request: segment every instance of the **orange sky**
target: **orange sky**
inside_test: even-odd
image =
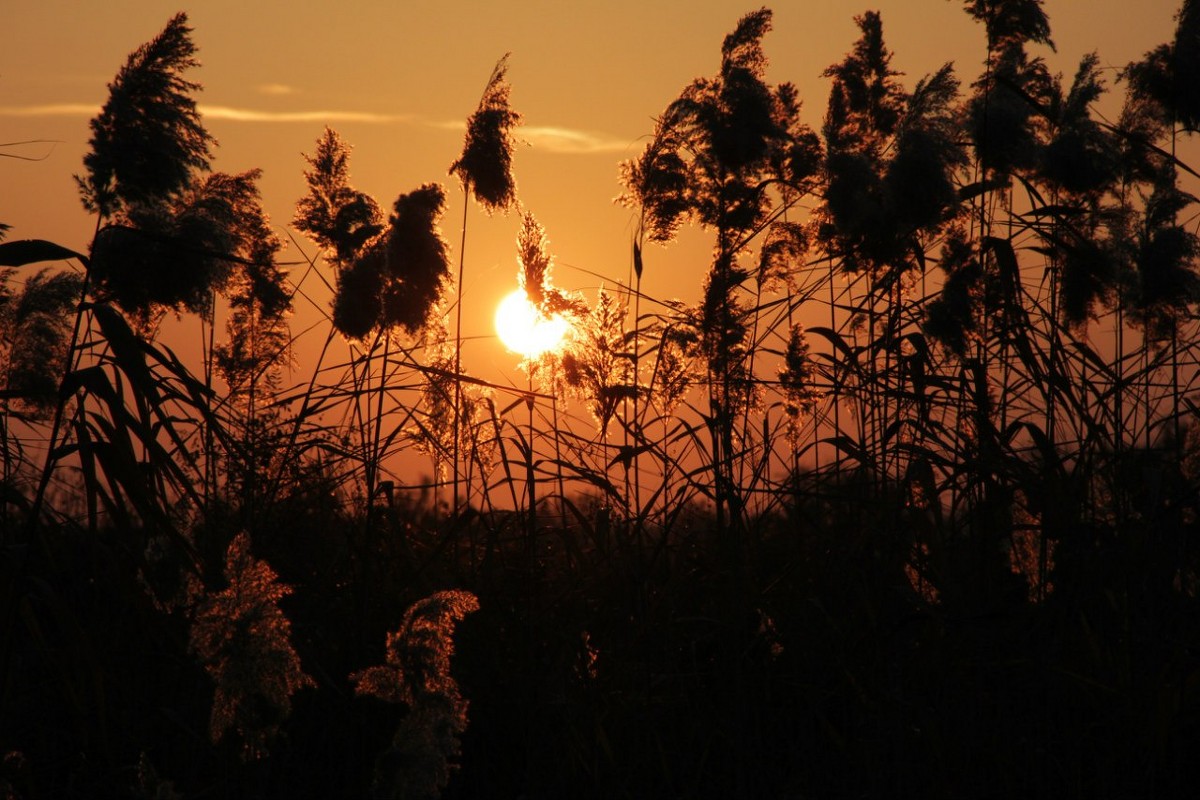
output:
[[[206,87],[199,97],[210,131],[221,141],[213,168],[233,172],[262,167],[265,205],[282,231],[304,189],[302,158],[327,123],[354,145],[353,182],[388,206],[396,195],[433,180],[447,184],[451,205],[442,226],[456,262],[463,196],[445,172],[462,148],[462,130],[498,57],[511,50],[512,106],[525,116],[515,163],[520,199],[545,227],[556,262],[555,282],[593,297],[597,280],[583,269],[621,280],[629,274],[630,212],[616,205],[618,163],[639,153],[654,118],[692,78],[717,71],[721,39],[753,5],[719,0],[617,0],[601,3],[550,1],[466,2],[421,0],[325,3],[209,0],[188,10],[203,66],[190,76]],[[85,247],[94,224],[81,210],[71,176],[80,170],[91,117],[106,97],[106,87],[130,51],[157,34],[179,6],[146,0],[85,3],[46,0],[7,4],[0,57],[0,143],[49,138],[57,144],[5,148],[9,154],[46,157],[35,162],[0,157],[0,221],[14,226],[9,238],[49,238],[76,249]],[[984,52],[983,30],[952,0],[883,0],[861,6],[841,0],[807,0],[775,4],[774,30],[765,40],[771,80],[797,83],[808,123],[819,127],[829,86],[820,73],[844,54],[858,34],[851,17],[873,7],[882,13],[886,39],[908,86],[946,61],[954,61],[965,85],[975,78]],[[1083,53],[1095,49],[1112,72],[1172,35],[1176,0],[1047,0],[1058,53],[1045,53],[1053,68],[1071,74]],[[493,380],[523,381],[514,357],[495,344],[491,323],[494,304],[515,285],[516,216],[489,218],[472,208],[466,254],[465,335],[478,337],[464,354],[464,367]],[[652,296],[696,298],[709,245],[701,234],[687,233],[677,247],[647,252],[645,286]],[[299,257],[291,245],[283,258]]]

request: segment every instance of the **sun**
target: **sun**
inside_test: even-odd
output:
[[[524,290],[517,289],[506,296],[497,307],[494,319],[495,328],[501,340],[509,350],[531,359],[535,358],[558,347],[569,329],[569,322],[562,316],[557,314],[549,318],[545,317],[527,299]]]

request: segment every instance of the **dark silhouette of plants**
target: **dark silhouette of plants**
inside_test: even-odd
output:
[[[147,755],[143,752],[139,758],[136,774],[135,796],[141,800],[182,800],[183,796],[175,790],[174,782],[161,778]]]
[[[90,151],[83,159],[88,173],[76,178],[85,207],[103,220],[140,207],[154,207],[178,195],[191,185],[195,171],[207,170],[213,141],[203,125],[192,94],[200,85],[184,78],[182,73],[198,64],[186,13],[176,14],[156,38],[134,51],[109,87],[109,97],[98,116],[91,123]]]
[[[298,202],[294,224],[331,254],[337,269],[337,286],[332,315],[334,326],[349,338],[364,339],[373,332],[384,332],[399,326],[413,336],[425,326],[449,281],[447,247],[437,227],[445,206],[444,190],[438,184],[428,184],[398,197],[386,223],[374,199],[349,187],[349,148],[334,131],[327,128],[313,156],[305,156],[311,169],[304,173],[310,192]]]
[[[225,478],[226,495],[237,502],[247,516],[253,516],[261,490],[274,482],[268,477],[287,467],[287,448],[283,440],[286,423],[276,403],[282,384],[282,371],[291,361],[291,336],[287,322],[291,298],[283,284],[285,274],[275,268],[269,258],[260,269],[238,276],[229,290],[229,316],[226,323],[227,340],[213,348],[216,371],[228,387],[227,400],[230,430],[238,445],[226,455]],[[278,239],[264,230],[263,249],[269,252],[278,248]]]
[[[1153,377],[1164,360],[1170,371],[1172,437],[1177,444],[1182,441],[1180,367],[1181,321],[1189,316],[1196,299],[1195,272],[1195,240],[1179,223],[1179,215],[1196,200],[1179,186],[1181,172],[1195,173],[1175,158],[1179,133],[1195,131],[1196,123],[1195,89],[1181,76],[1196,67],[1199,14],[1195,3],[1187,0],[1180,7],[1173,41],[1151,50],[1139,61],[1129,64],[1120,76],[1129,83],[1124,109],[1115,131],[1121,142],[1119,198],[1124,215],[1122,230],[1126,263],[1118,303],[1118,358],[1114,370],[1124,379],[1129,358],[1139,363],[1131,380],[1135,420],[1140,407],[1143,423],[1128,426],[1134,438],[1150,448],[1156,403]],[[1141,347],[1127,355],[1123,326],[1126,319],[1142,331]],[[1123,418],[1126,407],[1123,380],[1117,400]]]
[[[282,354],[291,299],[284,272],[275,264],[281,245],[263,211],[258,186],[261,170],[232,174],[208,172],[213,140],[204,128],[191,94],[201,87],[182,75],[197,63],[186,14],[173,17],[159,36],[133,53],[109,88],[109,99],[92,123],[91,151],[84,157],[85,174],[77,179],[84,205],[97,214],[97,228],[87,265],[85,292],[101,303],[115,303],[134,319],[142,332],[151,336],[165,311],[198,313],[208,330],[204,371],[207,388],[211,388],[212,358],[217,358],[234,394],[250,401],[241,407],[255,417],[259,376],[266,373],[268,360]],[[232,292],[231,344],[216,348],[210,334],[217,293]],[[215,482],[215,419],[210,414],[204,428],[204,494],[207,499]],[[71,347],[85,329],[82,305]]]
[[[12,269],[0,272],[0,331],[3,338],[0,344],[0,371],[4,376],[6,413],[44,420],[52,411],[57,400],[57,388],[66,363],[72,315],[82,287],[82,278],[75,273],[43,269],[27,277],[17,291],[12,286],[16,274]]]
[[[261,272],[270,270],[276,246],[264,244],[260,234],[266,229],[257,186],[261,171],[254,170],[238,175],[215,173],[199,178],[177,196],[154,206],[135,206],[116,221],[100,228],[92,247],[92,273],[99,284],[94,291],[99,297],[110,299],[150,326],[164,310],[206,312],[213,292],[225,290],[236,267],[250,270],[260,289],[266,289],[271,281],[263,282]],[[268,302],[287,305],[278,291]]]
[[[188,645],[216,685],[209,730],[212,741],[217,742],[233,731],[242,742],[243,759],[265,758],[291,712],[292,694],[316,683],[304,672],[291,642],[291,624],[277,603],[293,590],[278,582],[276,572],[265,562],[252,556],[249,536],[240,532],[230,544],[224,562],[224,588],[197,597]]]
[[[76,258],[85,268],[80,300],[90,292],[109,293],[148,323],[159,306],[177,307],[195,300],[222,276],[220,268],[213,272],[207,240],[182,251],[193,258],[188,269],[167,270],[152,258],[151,250],[162,243],[161,231],[136,229],[136,220],[191,224],[208,233],[230,216],[205,214],[200,200],[206,190],[226,201],[245,199],[252,191],[255,174],[202,185],[197,174],[207,168],[211,142],[189,93],[199,86],[183,78],[181,72],[196,64],[186,15],[176,15],[157,38],[133,53],[109,88],[109,99],[92,123],[91,150],[85,158],[86,175],[76,178],[84,206],[97,214],[97,233],[88,258],[49,243],[22,244],[10,266],[57,258]],[[89,306],[80,302],[70,338],[65,375],[54,412],[43,470],[31,504],[30,524],[37,524],[57,459],[65,453],[59,448],[69,390],[84,390],[88,383],[79,379],[75,364]],[[156,275],[161,278],[149,295],[138,284],[142,278],[153,283]],[[141,275],[122,269],[127,263],[152,270]]]
[[[998,309],[1001,315],[1008,308],[1012,285],[993,270],[985,270],[980,258],[978,246],[960,225],[948,229],[940,254],[939,265],[943,273],[940,291],[926,304],[922,330],[935,343],[963,358],[978,352],[990,328],[988,316]]]
[[[1183,0],[1176,16],[1177,24],[1173,41],[1159,46],[1146,54],[1142,60],[1129,65],[1126,74],[1135,93],[1152,100],[1164,109],[1172,121],[1192,133],[1200,127],[1200,92],[1192,78],[1200,68],[1200,6],[1193,0]]]
[[[607,441],[609,427],[620,405],[634,393],[632,363],[628,356],[629,337],[624,329],[626,310],[616,295],[602,289],[587,316],[579,319],[573,332],[570,345],[561,357],[562,378],[566,386],[584,401],[600,433],[602,441]]]
[[[331,318],[335,331],[367,345],[366,351],[351,362],[355,385],[349,397],[360,425],[366,496],[372,504],[380,483],[379,472],[387,446],[400,434],[403,426],[385,435],[383,420],[388,377],[393,366],[391,351],[396,334],[402,331],[414,340],[428,339],[449,278],[447,246],[441,236],[439,222],[444,209],[444,188],[431,183],[398,197],[385,224],[374,199],[349,187],[348,146],[331,129],[326,129],[313,156],[305,156],[311,169],[304,173],[310,192],[298,202],[294,224],[324,248],[336,269],[336,287]],[[372,358],[381,344],[383,349],[379,376],[372,376]],[[379,378],[375,389],[368,388],[373,377]],[[361,401],[369,404],[366,410],[359,407]],[[306,393],[305,410],[310,404]]]
[[[154,41],[135,52],[110,88],[110,100],[93,123],[92,149],[84,161],[88,173],[78,180],[85,206],[97,212],[97,229],[87,264],[87,293],[101,303],[115,302],[134,319],[143,333],[152,335],[162,314],[170,310],[196,312],[210,329],[216,294],[231,291],[233,343],[220,353],[226,377],[251,380],[247,390],[253,395],[268,355],[263,353],[254,369],[246,368],[246,344],[251,350],[273,335],[277,345],[285,336],[291,297],[284,285],[286,274],[275,262],[281,247],[262,208],[258,184],[262,172],[253,169],[237,175],[209,172],[207,159],[212,141],[201,125],[190,93],[200,86],[181,77],[181,71],[196,64],[185,15],[177,15]],[[207,497],[215,481],[215,419],[210,415],[204,427],[204,492]],[[209,337],[206,343],[205,380],[211,388],[212,362],[218,351]],[[81,305],[73,348],[85,321]]]
[[[714,78],[695,80],[668,106],[641,158],[622,166],[626,203],[640,208],[643,227],[651,241],[669,242],[684,217],[690,217],[716,234],[713,261],[705,280],[704,295],[696,318],[699,349],[706,371],[710,407],[706,415],[711,435],[710,458],[718,527],[724,529],[726,519],[740,520],[742,502],[734,478],[739,449],[735,445],[735,425],[754,400],[747,322],[752,313],[738,292],[751,274],[737,262],[752,241],[780,214],[767,190],[773,182],[792,189],[783,202],[792,203],[818,169],[819,141],[800,121],[794,89],[788,83],[774,88],[765,83],[766,57],[760,42],[771,25],[771,11],[763,9],[743,17],[723,42],[720,72]]]
[[[352,188],[349,183],[349,163],[350,147],[333,129],[327,128],[317,142],[314,154],[303,156],[310,167],[303,172],[309,193],[299,200],[293,222],[296,228],[312,237],[325,252],[334,256],[341,265],[349,264],[359,253],[367,242],[375,238],[383,229],[382,212],[373,198]]]
[[[221,355],[227,377],[250,379],[249,392],[254,394],[263,361],[254,369],[245,368],[247,333],[256,348],[269,329],[277,340],[284,336],[292,299],[284,284],[286,273],[275,264],[281,245],[263,211],[258,186],[260,170],[234,174],[208,172],[213,141],[202,125],[191,93],[201,88],[181,74],[197,64],[186,15],[180,14],[151,42],[134,52],[109,88],[109,99],[92,124],[91,151],[84,157],[85,175],[77,179],[85,207],[97,213],[97,227],[87,267],[87,293],[100,302],[114,302],[133,318],[143,332],[152,336],[162,315],[168,311],[197,313],[207,328],[205,378],[210,385],[216,349],[211,340],[216,294],[232,291],[234,341]],[[205,495],[215,482],[214,433],[205,429]]]
[[[1145,327],[1148,335],[1155,340],[1168,339],[1199,297],[1200,279],[1195,270],[1196,257],[1200,252],[1200,243],[1195,234],[1178,222],[1179,213],[1195,202],[1195,198],[1178,188],[1173,169],[1167,168],[1155,183],[1146,201],[1144,221],[1135,233],[1136,251],[1134,262],[1136,279],[1134,295],[1131,299],[1131,316]]]
[[[508,105],[511,88],[507,81],[508,53],[495,64],[477,107],[468,120],[462,156],[450,166],[449,172],[459,177],[464,193],[464,206],[456,288],[458,294],[455,306],[454,372],[461,376],[463,287],[468,207],[471,194],[489,212],[506,211],[517,203],[516,184],[512,172],[512,151],[516,140],[511,130],[519,124],[521,116]],[[452,509],[457,513],[460,475],[460,414],[455,412],[452,461],[453,483]],[[454,406],[457,410],[462,402],[461,380],[455,382]]]
[[[425,327],[448,283],[449,273],[446,245],[439,232],[438,223],[444,210],[444,191],[440,185],[429,184],[397,198],[386,226],[377,237],[363,245],[356,257],[339,273],[337,294],[334,301],[333,320],[336,327],[349,337],[361,339],[378,330],[385,331],[400,327],[412,336]]]
[[[520,122],[521,116],[509,106],[511,88],[507,80],[508,54],[497,62],[486,85],[478,106],[467,121],[467,128],[462,155],[450,166],[450,173],[458,176],[466,193],[473,193],[477,201],[488,211],[505,211],[517,203],[516,186],[512,171],[512,151],[515,141],[512,130]]]
[[[802,325],[796,323],[790,330],[782,367],[779,371],[779,382],[784,394],[785,410],[788,420],[788,436],[794,447],[799,443],[802,420],[813,415],[822,394],[817,385],[818,379],[816,365],[810,352],[811,348]]]
[[[18,290],[12,287],[16,270],[6,269],[0,273],[0,372],[3,388],[3,399],[0,403],[0,456],[3,460],[2,485],[4,494],[3,526],[7,533],[10,504],[23,507],[25,498],[16,486],[32,476],[22,474],[28,463],[21,435],[13,432],[14,422],[19,427],[43,423],[52,417],[58,401],[58,388],[67,363],[74,311],[82,288],[83,279],[75,273],[42,269],[27,277]]]
[[[914,368],[925,349],[910,299],[926,265],[928,250],[958,212],[957,172],[966,162],[955,118],[959,84],[949,64],[919,81],[911,93],[902,88],[883,37],[882,18],[870,12],[855,18],[861,34],[846,59],[825,71],[833,80],[823,129],[826,145],[824,203],[817,209],[816,244],[830,257],[830,270],[844,274],[849,285],[835,298],[830,274],[830,305],[847,312],[844,328],[831,319],[832,337],[839,354],[831,376],[835,394],[850,399],[851,420],[844,422],[836,405],[834,413],[838,453],[852,456],[882,494],[881,482],[907,469],[896,439],[910,420],[923,414],[925,408],[917,399]]]
[[[216,348],[215,363],[230,390],[230,396],[236,404],[248,407],[251,411],[279,388],[280,372],[288,360],[290,341],[287,323],[291,307],[291,295],[286,285],[287,273],[275,265],[275,255],[283,245],[260,216],[253,235],[249,262],[244,270],[233,278],[228,291],[230,314],[226,327],[228,339]],[[260,385],[267,389],[265,396],[260,396]]]
[[[92,263],[88,277],[96,282],[95,290],[108,295],[128,311],[150,321],[160,309],[202,310],[211,290],[222,287],[230,268],[229,256],[248,246],[246,236],[256,214],[258,170],[235,176],[220,174],[207,175],[213,140],[203,125],[191,93],[201,88],[182,74],[198,64],[185,13],[173,17],[157,37],[134,52],[109,87],[109,98],[91,125],[93,134],[84,163],[86,174],[76,177],[84,207],[97,214],[97,234],[92,245]]]
[[[1196,400],[1200,254],[1190,153],[1197,5],[1183,2],[1174,38],[1120,73],[1126,100],[1116,123],[1104,118],[1106,62],[1088,53],[1064,76],[1052,71],[1050,23],[1037,0],[970,0],[959,7],[981,24],[981,75],[962,92],[950,64],[910,84],[895,69],[879,14],[862,14],[848,53],[825,71],[830,91],[820,131],[804,125],[796,87],[766,82],[767,9],[745,15],[723,42],[718,72],[689,82],[655,122],[644,153],[621,168],[634,236],[627,280],[596,274],[603,288],[590,308],[563,286],[538,220],[524,212],[517,237],[520,287],[543,314],[572,318],[565,348],[525,362],[529,387],[494,385],[465,374],[460,327],[452,339],[443,189],[428,183],[385,207],[351,186],[348,144],[327,128],[307,161],[294,225],[322,251],[288,266],[259,196],[259,173],[216,174],[184,73],[196,63],[184,17],[131,57],[96,122],[80,188],[98,223],[89,255],[38,240],[0,241],[0,361],[9,463],[4,499],[24,524],[0,529],[0,790],[31,797],[152,795],[462,797],[1188,796],[1195,785],[1196,652],[1200,647]],[[488,213],[516,208],[506,61],[494,70],[452,172]],[[640,278],[685,224],[702,228],[713,244],[697,305],[650,296]],[[289,387],[286,366],[312,348],[287,326],[323,258],[331,269],[323,348],[311,376]],[[168,311],[200,315],[204,375],[151,337]],[[432,481],[413,484],[396,465],[418,453],[433,460]],[[47,452],[39,487],[27,498],[22,454]],[[453,519],[442,494],[454,463]],[[341,333],[350,356],[326,360]],[[84,271],[39,271],[63,260]]]
[[[374,494],[381,457],[382,418],[392,330],[399,328],[412,335],[423,333],[435,310],[447,283],[448,265],[446,247],[437,225],[444,208],[444,192],[440,185],[430,184],[398,198],[386,229],[363,248],[359,256],[340,273],[333,311],[333,324],[349,336],[362,339],[373,332],[385,342],[371,448],[366,478],[368,498]],[[369,354],[364,374],[369,373]]]
[[[437,592],[413,604],[405,613],[399,628],[387,634],[385,663],[350,675],[357,694],[404,706],[405,711],[388,750],[378,759],[373,796],[408,800],[437,800],[450,777],[454,759],[461,753],[459,737],[466,730],[468,705],[450,671],[454,647],[453,636],[456,624],[469,614],[479,609],[479,602],[473,594],[458,589]]]
[[[419,415],[414,416],[409,433],[415,447],[433,459],[435,484],[440,485],[447,476],[447,465],[455,451],[454,435],[458,434],[457,450],[467,458],[465,478],[468,502],[475,476],[480,479],[479,502],[482,507],[491,506],[490,491],[487,480],[496,463],[497,438],[494,428],[495,409],[490,388],[474,382],[460,391],[455,424],[455,384],[459,380],[454,370],[454,357],[444,329],[439,327],[439,331],[430,335],[431,339],[443,343],[428,350],[421,369],[423,384]],[[440,498],[434,503],[440,507]]]
[[[550,390],[555,394],[575,398],[583,403],[597,431],[600,447],[594,457],[578,453],[566,465],[571,473],[604,490],[609,498],[620,498],[626,510],[634,509],[632,448],[629,441],[641,439],[640,426],[630,408],[638,390],[635,381],[635,363],[631,355],[633,335],[625,329],[627,310],[619,296],[601,287],[594,305],[589,309],[570,308],[571,327],[561,352],[548,353],[527,366],[531,377],[545,365],[550,367]],[[619,419],[625,437],[620,445],[610,441],[610,429],[615,419]],[[622,468],[624,491],[619,493],[610,473],[619,464]],[[559,463],[560,496],[564,494],[562,487],[562,460],[556,451],[555,461]],[[601,513],[606,515],[611,512],[606,503]],[[560,448],[557,430],[555,434],[556,450]],[[533,439],[531,414],[530,446]],[[600,464],[592,462],[597,456]]]
[[[1051,31],[1048,18],[1043,8],[1043,0],[964,0],[967,13],[985,26],[989,51],[1002,47],[1010,43],[1031,41],[1051,45]]]
[[[1051,187],[1074,198],[1092,198],[1111,186],[1116,178],[1118,150],[1113,134],[1091,115],[1090,108],[1105,92],[1098,54],[1091,53],[1083,57],[1068,90],[1064,93],[1057,80],[1052,90],[1048,107],[1041,109],[1050,125],[1048,140],[1041,157],[1041,176]]]
[[[967,103],[968,127],[983,174],[980,179],[1010,175],[1014,170],[1029,169],[1036,163],[1038,148],[1036,105],[1029,102],[1031,98],[1038,103],[1045,103],[1051,79],[1043,61],[1028,55],[1027,44],[1031,42],[1053,47],[1048,22],[1039,0],[986,0],[982,3],[968,3],[968,12],[984,22],[988,41],[986,70],[974,86],[976,92]]]

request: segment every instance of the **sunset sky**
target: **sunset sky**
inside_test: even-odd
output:
[[[355,185],[389,206],[396,195],[433,180],[446,184],[450,201],[442,227],[457,262],[463,197],[446,170],[461,152],[464,122],[473,110],[495,61],[509,51],[513,107],[525,117],[514,165],[520,199],[548,231],[558,285],[593,296],[599,273],[611,283],[628,276],[632,214],[616,204],[618,163],[639,153],[658,113],[695,77],[712,75],[719,66],[721,40],[754,5],[715,0],[575,2],[385,2],[297,3],[208,0],[187,10],[203,66],[188,76],[205,86],[198,97],[209,129],[221,142],[213,168],[233,173],[260,166],[265,205],[282,234],[304,189],[301,158],[328,124],[354,146],[351,168]],[[72,180],[87,146],[89,121],[106,97],[108,84],[131,51],[157,34],[180,5],[145,0],[81,4],[53,0],[8,4],[0,62],[0,143],[39,139],[54,143],[4,147],[3,153],[41,159],[0,158],[0,221],[14,226],[9,238],[47,238],[82,250],[95,224],[81,209]],[[773,31],[766,38],[770,81],[798,84],[807,123],[819,128],[829,87],[821,71],[841,58],[857,36],[853,15],[869,9],[881,10],[886,39],[907,85],[952,60],[965,86],[975,79],[984,55],[984,31],[950,0],[882,0],[861,6],[836,0],[776,3]],[[1109,75],[1172,35],[1176,0],[1046,1],[1058,53],[1044,52],[1053,69],[1070,75],[1083,54],[1097,49]],[[477,338],[464,354],[464,366],[482,373],[517,361],[493,341],[492,308],[515,285],[517,216],[489,218],[472,207],[466,253],[465,333]],[[709,245],[702,235],[690,232],[677,247],[646,254],[646,289],[655,297],[696,298]],[[297,244],[289,244],[285,260],[298,260]],[[314,253],[312,244],[297,236],[304,253]]]

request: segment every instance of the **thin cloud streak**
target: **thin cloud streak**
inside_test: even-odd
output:
[[[413,115],[385,114],[340,110],[288,111],[272,111],[200,104],[198,108],[203,117],[210,119],[251,122],[286,123],[321,121],[336,122],[360,122],[378,124],[403,123],[420,123]],[[101,108],[96,105],[73,103],[26,106],[0,106],[0,117],[15,117],[95,116]]]
[[[338,110],[292,111],[271,111],[220,106],[199,105],[199,109],[204,118],[235,121],[277,123],[314,122],[356,122],[378,124],[401,123],[410,123],[418,121],[410,115],[384,114]]]
[[[319,122],[326,123],[404,124],[434,129],[459,132],[465,130],[465,121],[433,121],[409,114],[388,114],[343,110],[278,111],[202,104],[197,107],[205,119],[278,124]],[[537,149],[556,154],[592,154],[624,152],[629,149],[630,143],[601,134],[553,126],[520,127],[516,135]],[[0,106],[0,117],[61,117],[68,116],[87,117],[96,116],[99,106],[79,103],[63,103],[25,106]]]
[[[282,96],[296,94],[298,90],[294,87],[288,85],[275,83],[270,83],[266,84],[262,84],[257,87],[257,91],[261,94],[275,96]]]
[[[13,117],[40,117],[63,116],[90,116],[95,114],[99,111],[99,106],[84,104],[50,104],[46,105],[24,106],[0,106],[0,116]]]
[[[631,143],[592,133],[565,128],[541,126],[542,127],[526,127],[518,129],[517,135],[528,140],[533,146],[545,149],[550,152],[566,154],[584,154],[624,152],[629,148]]]

